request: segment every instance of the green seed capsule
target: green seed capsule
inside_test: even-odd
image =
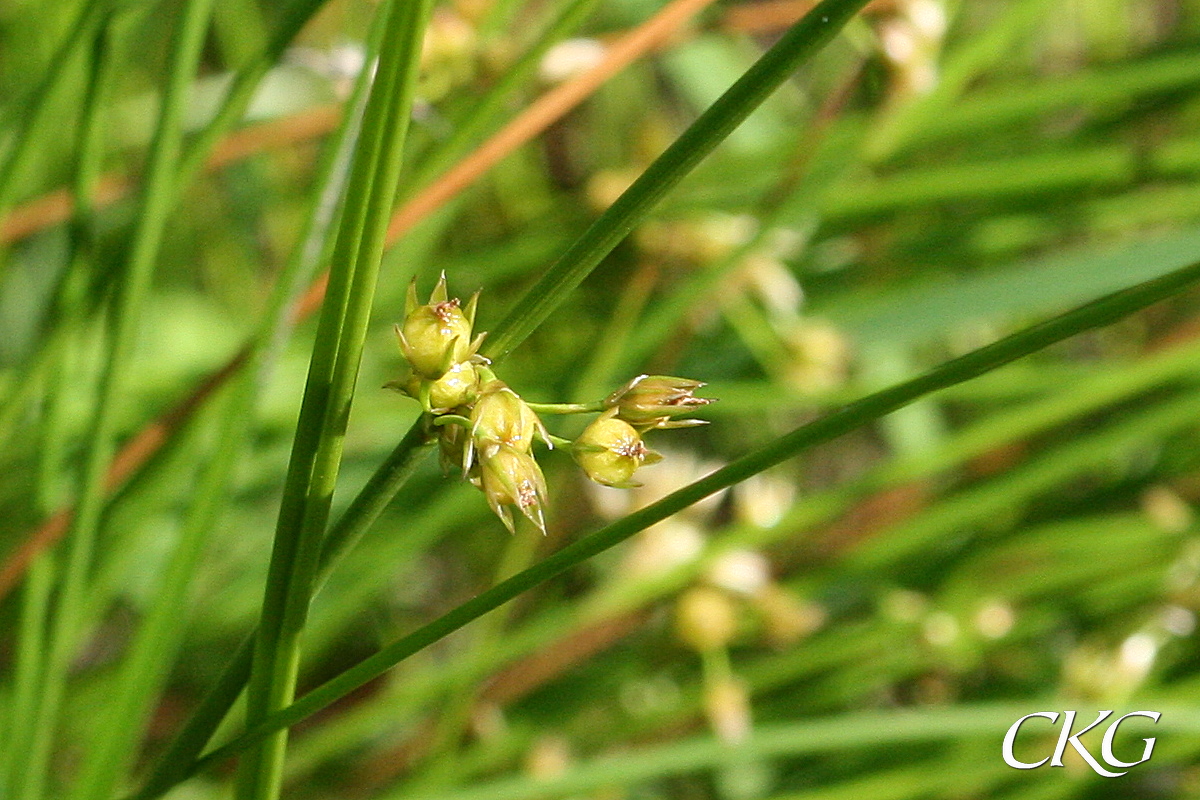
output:
[[[521,452],[505,445],[494,444],[481,448],[478,452],[482,487],[490,507],[510,531],[514,531],[513,520],[507,506],[515,506],[545,534],[545,523],[542,510],[547,492],[543,475],[536,461],[529,453]]]
[[[591,480],[608,486],[625,487],[636,485],[630,480],[637,469],[647,463],[654,463],[662,457],[647,449],[636,429],[628,423],[615,417],[610,410],[588,426],[575,442],[572,449],[572,455]]]
[[[519,452],[529,453],[535,435],[539,436],[549,445],[548,434],[536,414],[521,397],[501,381],[494,380],[481,387],[471,415],[471,433],[478,447],[482,448],[490,444],[500,444]]]
[[[396,326],[396,331],[402,352],[417,376],[429,380],[436,380],[444,375],[454,364],[464,362],[471,354],[471,323],[460,308],[457,300],[449,300],[435,304],[419,306],[409,314],[402,325]]]
[[[666,376],[641,375],[633,379],[604,400],[605,407],[616,409],[619,418],[641,429],[682,427],[705,424],[699,420],[677,420],[672,418],[713,402],[713,399],[698,397],[693,393],[705,383],[689,379]]]

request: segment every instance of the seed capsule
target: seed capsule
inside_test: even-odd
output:
[[[637,430],[630,424],[616,417],[611,410],[592,422],[576,440],[572,448],[572,456],[592,481],[605,485],[623,488],[638,485],[630,480],[635,471],[645,464],[651,464],[661,460],[661,456],[647,448]]]
[[[683,643],[699,652],[708,652],[727,646],[737,632],[737,617],[736,610],[729,596],[720,590],[704,586],[699,586],[690,589],[680,596],[676,605],[676,632]]]
[[[478,448],[491,444],[500,444],[519,452],[529,453],[535,435],[539,436],[550,447],[550,442],[548,433],[536,414],[521,397],[501,381],[493,380],[481,387],[471,415],[471,434]]]
[[[471,339],[477,295],[470,300],[465,309],[460,308],[460,300],[447,298],[444,273],[431,294],[429,304],[417,305],[415,281],[410,285],[406,302],[406,316],[403,324],[394,326],[401,350],[417,377],[427,380],[438,380],[454,365],[465,361],[473,355],[482,341],[482,335],[475,340]]]
[[[641,429],[685,427],[706,424],[700,420],[675,420],[674,417],[713,402],[710,398],[695,397],[694,392],[705,384],[701,381],[666,376],[641,375],[633,379],[604,400],[605,407],[617,409],[617,417]]]
[[[543,475],[537,463],[531,455],[500,444],[491,444],[478,451],[482,489],[492,510],[511,532],[515,532],[512,515],[506,506],[516,506],[544,535],[546,531],[543,510],[547,493]]]

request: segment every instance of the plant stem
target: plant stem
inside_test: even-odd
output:
[[[54,100],[76,62],[76,54],[87,50],[87,42],[103,18],[104,3],[85,0],[79,3],[79,11],[68,32],[48,63],[47,72],[27,100],[31,107],[13,115],[18,127],[12,132],[12,144],[0,163],[0,215],[4,214],[12,202],[18,179],[35,152],[34,146],[38,137],[31,134],[39,131],[46,122]]]
[[[318,264],[326,261],[334,239],[329,232],[339,206],[369,84],[368,73],[363,71],[347,104],[348,112],[328,145],[317,170],[319,187],[297,242],[281,275],[277,278],[262,327],[252,341],[248,369],[259,386],[265,384],[269,366],[294,323],[291,312],[296,292],[310,279]],[[174,775],[198,756],[244,687],[249,675],[257,627],[255,627],[229,660],[217,681],[202,699],[199,706],[163,752],[139,796],[153,797],[174,783]],[[368,54],[376,52],[383,26],[376,23],[368,38]],[[322,561],[323,574],[328,573],[328,562]],[[362,531],[343,535],[355,539]]]
[[[560,404],[550,403],[526,403],[531,409],[538,413],[563,415],[567,414],[596,413],[604,411],[606,407],[602,400],[590,403],[564,403]]]
[[[112,41],[114,30],[111,16],[101,25],[85,27],[93,34],[88,82],[77,140],[78,152],[71,184],[77,211],[70,224],[71,257],[57,287],[49,323],[50,333],[44,356],[50,367],[44,399],[39,445],[38,494],[43,513],[48,515],[61,500],[57,477],[69,473],[65,407],[71,392],[77,390],[78,382],[72,370],[72,346],[78,346],[87,316],[86,292],[93,260],[94,232],[90,201],[103,156],[103,127],[99,122],[113,70]],[[53,583],[53,565],[50,553],[42,553],[31,564],[30,584],[25,595],[14,685],[14,700],[6,739],[5,758],[0,765],[0,795],[16,796],[21,783],[13,774],[12,767],[29,759],[39,724],[34,717],[34,701],[43,683],[48,628],[47,615]],[[29,771],[24,771],[22,781],[33,779]]]
[[[170,73],[151,153],[131,254],[113,302],[110,320],[111,333],[96,411],[89,433],[79,504],[72,524],[62,586],[51,634],[31,756],[27,765],[28,780],[21,797],[28,800],[41,796],[55,728],[69,667],[81,632],[85,596],[104,498],[104,475],[113,452],[119,410],[126,397],[132,371],[132,352],[167,218],[168,200],[183,137],[183,118],[189,86],[194,75],[213,0],[188,0],[181,14],[171,48]]]
[[[431,4],[430,0],[388,3],[379,12],[387,15],[380,57],[365,113],[318,330],[279,515],[247,696],[247,722],[256,720],[291,702],[298,674],[300,645],[339,466],[347,421],[375,288],[389,214],[395,195],[409,119],[425,21]],[[246,800],[270,800],[280,794],[287,731],[281,731],[250,753],[239,766],[237,796]]]

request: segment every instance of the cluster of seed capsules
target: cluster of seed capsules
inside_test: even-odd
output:
[[[544,507],[547,493],[544,477],[533,453],[534,438],[541,439],[548,448],[565,445],[590,479],[604,485],[624,488],[639,485],[632,479],[636,469],[660,461],[662,456],[647,448],[642,437],[650,429],[695,426],[704,421],[677,417],[713,401],[694,394],[702,382],[665,376],[638,376],[600,402],[585,404],[529,404],[495,375],[488,360],[477,352],[486,334],[473,335],[478,292],[463,306],[457,298],[449,298],[443,274],[425,305],[418,302],[415,281],[409,287],[403,323],[394,326],[401,351],[408,363],[409,375],[386,385],[419,401],[436,435],[444,468],[457,470],[484,493],[490,507],[510,530],[514,530],[513,506],[545,533]],[[550,435],[534,409],[547,413],[599,413],[573,442]]]

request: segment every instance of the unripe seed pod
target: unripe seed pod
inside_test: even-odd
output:
[[[405,306],[405,321],[395,327],[401,350],[416,376],[428,380],[436,380],[444,375],[453,365],[468,360],[482,343],[482,334],[472,342],[471,338],[478,296],[478,292],[469,300],[465,308],[460,308],[459,300],[448,298],[446,279],[443,272],[431,293],[428,304],[420,305],[417,300],[415,277],[408,289]]]
[[[628,423],[606,413],[591,423],[576,440],[572,449],[572,455],[591,480],[604,485],[622,487],[630,486],[633,473],[646,462],[653,463],[659,459],[658,455],[647,449],[637,431]]]
[[[402,326],[395,327],[402,351],[417,376],[430,380],[435,380],[443,376],[452,365],[466,360],[471,354],[471,323],[460,308],[457,299],[420,306],[408,315]]]
[[[446,413],[459,406],[468,404],[474,399],[479,380],[475,366],[469,361],[463,361],[452,365],[442,377],[429,384],[429,396],[431,408],[434,413]],[[419,398],[419,379],[415,378],[410,382],[409,394]]]
[[[505,506],[515,506],[545,534],[545,524],[542,510],[547,492],[543,476],[539,466],[531,455],[503,445],[493,444],[479,450],[479,462],[481,470],[481,486],[491,508],[511,532],[515,530],[511,514]]]
[[[549,446],[549,436],[536,414],[514,391],[497,379],[481,387],[471,415],[471,433],[477,447],[482,448],[490,444],[500,444],[519,452],[528,453],[531,449],[534,436],[539,435]]]
[[[619,418],[641,429],[682,427],[705,424],[699,420],[673,420],[672,418],[713,402],[710,398],[695,397],[694,392],[705,384],[701,382],[677,377],[641,375],[633,379],[604,400],[605,407],[615,409]]]

